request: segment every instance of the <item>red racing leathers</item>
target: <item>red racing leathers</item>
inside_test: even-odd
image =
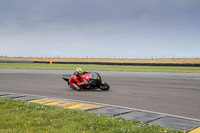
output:
[[[80,77],[74,73],[70,78],[69,80],[69,84],[75,88],[76,89],[81,86],[85,85],[87,83],[85,82],[80,82]],[[83,71],[83,74],[90,73],[87,71]]]

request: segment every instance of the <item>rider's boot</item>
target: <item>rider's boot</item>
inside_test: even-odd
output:
[[[82,88],[78,86],[76,89],[78,90],[76,91],[81,91],[82,89]]]

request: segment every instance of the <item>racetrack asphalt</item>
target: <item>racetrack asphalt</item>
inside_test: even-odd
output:
[[[62,74],[72,74],[74,71],[64,70],[30,70],[0,69],[0,92],[7,92],[27,94],[46,96],[63,98],[80,100],[107,104],[120,106],[139,109],[163,113],[175,115],[197,119],[200,119],[200,73],[182,73],[138,72],[121,72],[99,71],[104,81],[106,81],[112,88],[108,91],[92,90],[88,90],[79,92],[74,90],[70,88],[67,84],[62,78]]]

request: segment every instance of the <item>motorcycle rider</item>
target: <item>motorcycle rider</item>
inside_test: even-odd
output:
[[[87,84],[89,82],[85,81],[81,82],[80,79],[81,78],[83,74],[90,73],[88,71],[84,71],[80,68],[79,67],[77,68],[76,69],[74,73],[70,78],[69,80],[69,84],[74,88],[79,91],[82,89],[82,86]]]

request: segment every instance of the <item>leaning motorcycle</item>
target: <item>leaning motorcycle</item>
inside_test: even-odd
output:
[[[86,74],[83,74],[81,78],[80,79],[81,82],[86,81],[89,83],[86,85],[81,86],[84,88],[82,89],[100,89],[104,91],[106,91],[110,89],[110,87],[106,82],[102,81],[102,79],[99,73],[95,72],[90,72]],[[67,84],[70,85],[69,82],[69,80],[72,75],[66,74],[67,75],[62,75],[62,78],[69,83]]]

